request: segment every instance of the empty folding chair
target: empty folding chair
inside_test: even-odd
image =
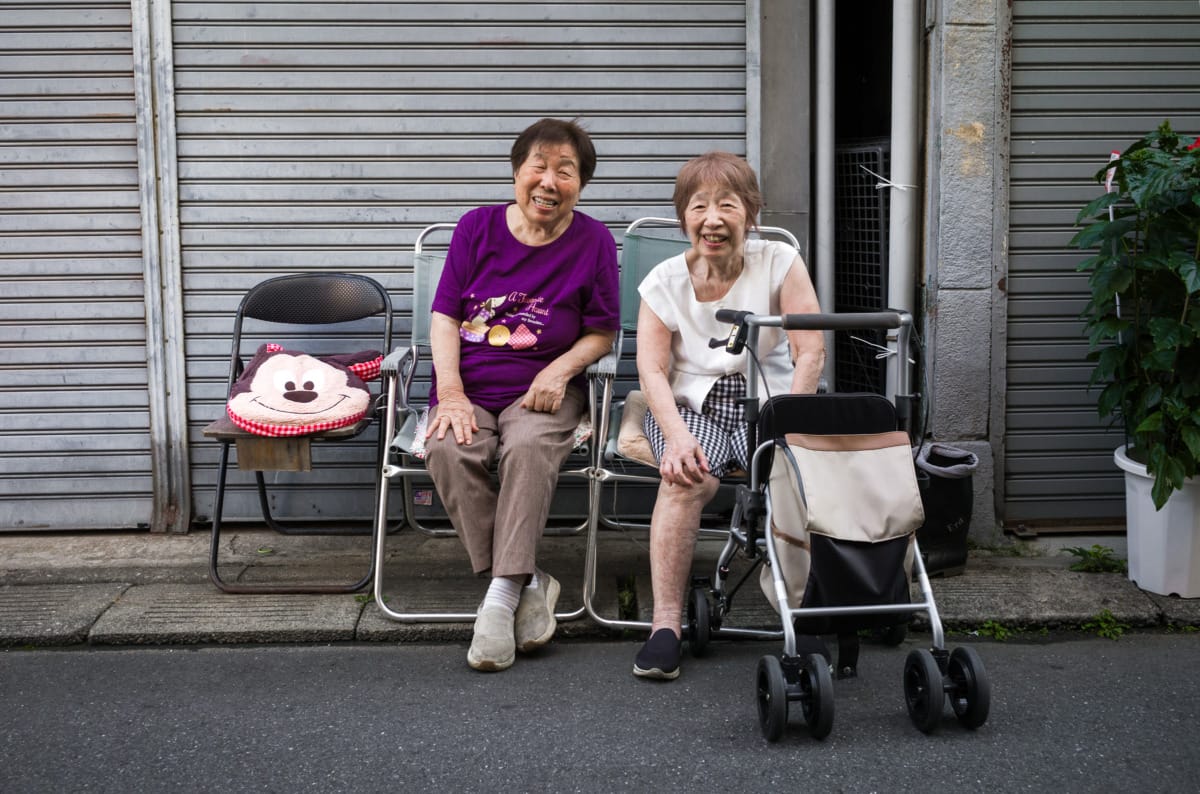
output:
[[[386,289],[369,277],[341,273],[307,273],[270,278],[247,291],[234,317],[225,414],[204,429],[205,435],[218,441],[220,449],[213,507],[209,571],[212,582],[223,591],[233,593],[313,593],[358,591],[372,579],[374,556],[365,554],[365,574],[349,583],[299,582],[257,584],[225,581],[219,571],[220,540],[227,488],[230,448],[236,445],[238,468],[253,471],[263,521],[277,533],[301,535],[343,533],[347,530],[306,523],[280,523],[273,515],[264,471],[307,472],[313,470],[312,442],[343,442],[361,435],[373,423],[380,395],[371,393],[365,382],[376,375],[381,356],[392,347],[392,305]],[[242,348],[249,339],[271,339],[255,352]],[[379,460],[382,438],[369,445],[372,460]],[[331,344],[357,348],[365,344],[375,350],[330,350]],[[369,523],[351,530],[366,533]]]

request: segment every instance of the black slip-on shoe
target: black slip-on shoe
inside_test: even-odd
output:
[[[654,632],[637,654],[633,670],[635,676],[649,679],[672,680],[680,675],[680,657],[681,641],[671,629],[663,628]]]

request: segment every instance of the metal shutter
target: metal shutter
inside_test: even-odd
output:
[[[1200,7],[1192,0],[1145,2],[1018,2],[1013,3],[1011,144],[1004,509],[1006,522],[1119,520],[1124,514],[1123,480],[1112,462],[1112,451],[1124,441],[1121,431],[1102,425],[1095,412],[1096,391],[1088,392],[1087,341],[1078,317],[1086,302],[1086,279],[1073,271],[1083,254],[1067,248],[1078,209],[1101,190],[1091,177],[1105,164],[1111,150],[1120,150],[1168,117],[1180,133],[1200,134]]]
[[[4,406],[0,428],[0,530],[51,530],[145,526],[151,519],[152,491],[143,274],[130,4],[89,1],[10,6],[0,18],[0,110],[5,132],[0,137],[0,288],[0,367],[3,371]]]
[[[347,270],[377,277],[397,298],[411,286],[411,246],[417,231],[429,223],[455,220],[471,206],[512,199],[509,147],[518,132],[540,116],[579,117],[595,137],[600,164],[578,207],[618,230],[636,216],[668,214],[674,177],[682,161],[716,147],[746,153],[746,12],[744,3],[697,0],[686,5],[653,2],[173,3],[179,183],[194,504],[198,515],[210,513],[217,450],[200,436],[202,425],[221,412],[231,316],[242,291],[263,278],[286,272],[319,269]],[[366,456],[334,449],[318,483],[328,516],[369,514],[374,473]],[[273,506],[282,514],[313,515],[308,491],[294,489]],[[231,492],[225,515],[253,517],[258,511],[249,489]],[[406,334],[412,305],[398,300],[400,338]]]

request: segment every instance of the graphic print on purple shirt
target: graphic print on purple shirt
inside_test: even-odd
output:
[[[507,226],[505,204],[472,209],[457,223],[431,309],[460,321],[460,374],[469,400],[492,413],[498,413],[524,394],[540,370],[572,347],[586,328],[616,331],[619,326],[619,295],[616,250],[612,235],[603,224],[577,211],[564,235],[546,246],[528,246],[514,238]],[[429,404],[436,404],[437,376],[434,372]],[[584,377],[580,375],[571,384],[584,389]]]
[[[522,292],[515,292],[505,296],[499,296],[472,303],[467,313],[468,319],[461,323],[459,333],[463,341],[476,344],[485,342],[493,346],[500,347],[507,345],[516,350],[531,348],[538,343],[538,332],[530,329],[545,326],[552,311],[542,307],[545,302],[543,297],[531,297]]]

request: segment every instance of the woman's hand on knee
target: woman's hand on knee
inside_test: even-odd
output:
[[[450,431],[458,444],[471,444],[472,433],[479,430],[473,406],[464,393],[449,394],[444,397],[439,394],[439,400],[433,418],[429,421],[425,438],[435,436],[438,441],[445,439],[447,431]]]
[[[702,484],[711,472],[704,450],[694,437],[689,434],[685,439],[666,439],[664,450],[660,463],[660,475],[667,484],[687,487]]]

